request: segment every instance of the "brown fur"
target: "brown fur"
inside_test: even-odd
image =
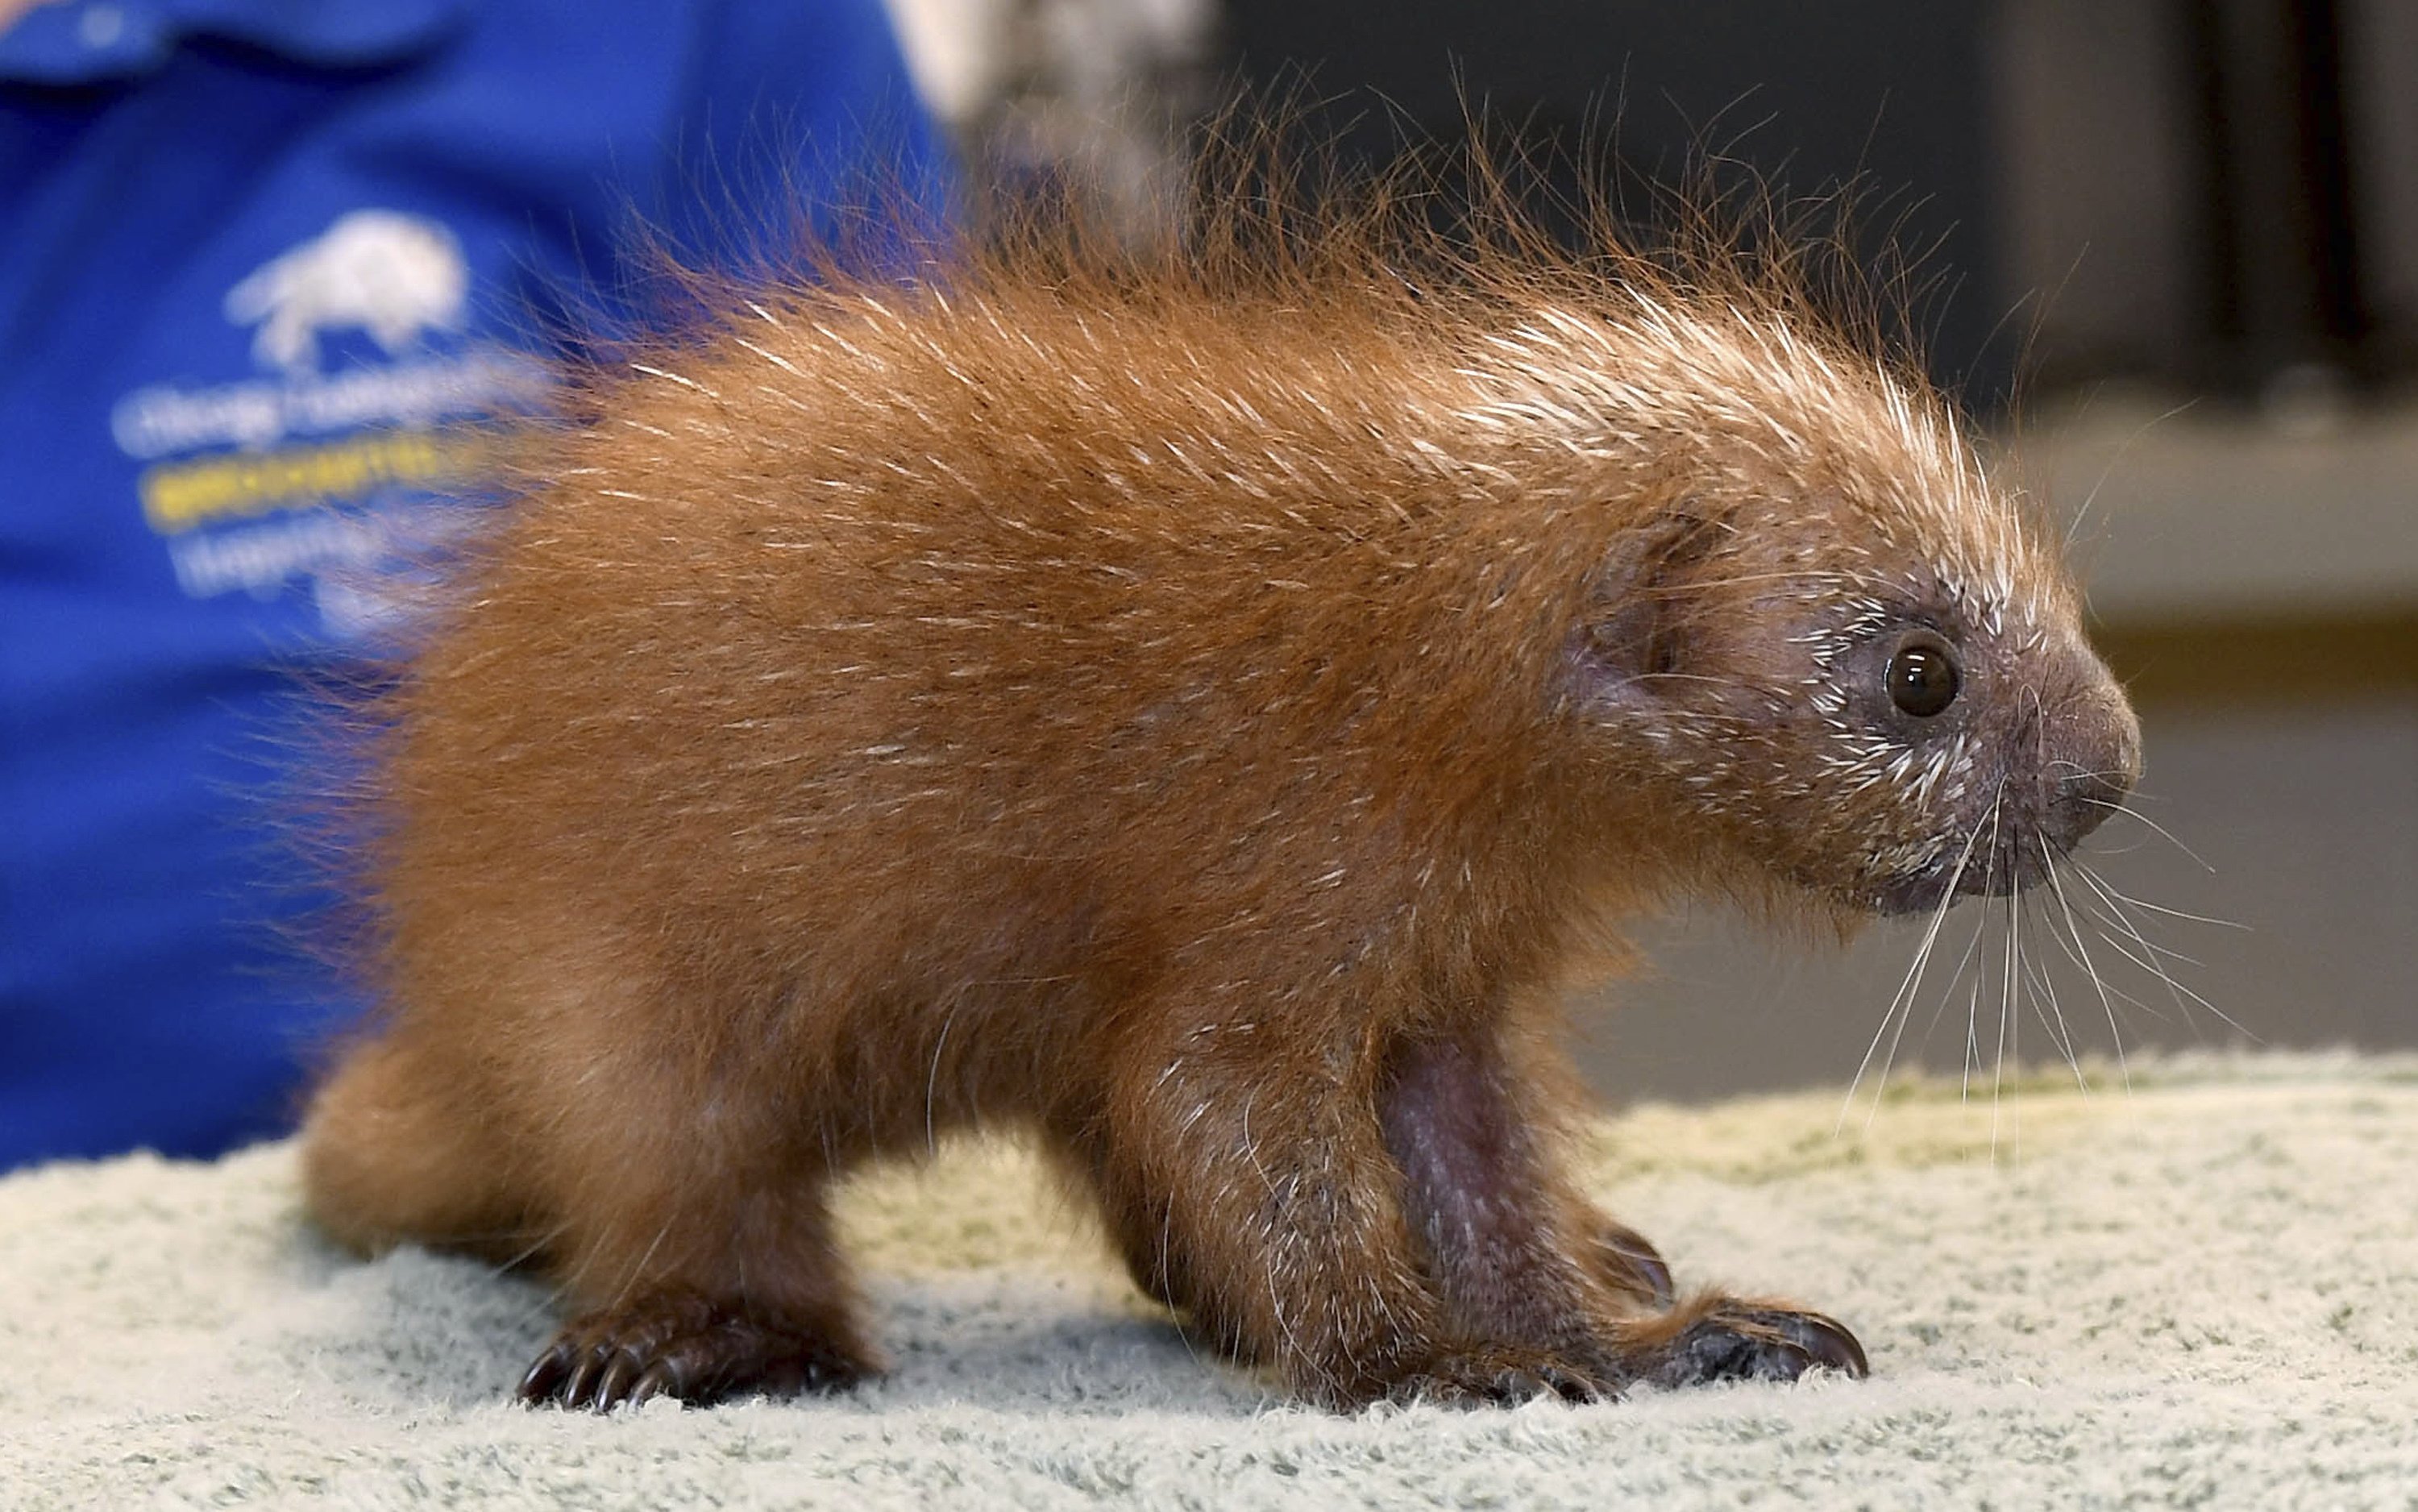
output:
[[[1615,1392],[1630,1382],[1863,1366],[1846,1332],[1816,1316],[1711,1295],[1672,1307],[1661,1263],[1561,1175],[1554,1144],[1575,1101],[1553,1038],[1553,988],[1604,921],[1686,888],[1800,898],[1831,912],[1945,900],[1978,849],[2001,889],[2064,843],[2050,768],[2130,783],[2131,717],[2079,638],[2071,589],[2021,509],[1981,479],[1946,409],[1905,374],[1820,328],[1787,288],[1699,264],[1489,253],[1401,272],[1395,244],[1354,224],[1284,258],[1158,264],[1055,247],[958,258],[919,287],[842,282],[734,299],[727,325],[599,383],[390,700],[366,844],[387,1021],[321,1092],[307,1135],[311,1206],[334,1234],[367,1249],[416,1239],[544,1263],[580,1312],[524,1390],[578,1404],[838,1383],[875,1367],[824,1207],[834,1176],[968,1124],[1030,1127],[1090,1195],[1138,1280],[1219,1344],[1319,1401]],[[1954,741],[1902,734],[1847,680],[1875,625],[1901,612],[1963,638],[1969,693]]]

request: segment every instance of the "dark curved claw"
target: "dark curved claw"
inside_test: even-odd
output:
[[[577,1352],[575,1345],[566,1336],[558,1336],[528,1367],[515,1392],[519,1400],[533,1405],[556,1399],[559,1388],[569,1376]]]
[[[590,1405],[597,1411],[607,1411],[628,1399],[636,1382],[650,1367],[642,1363],[636,1354],[626,1349],[614,1351],[596,1382]]]
[[[599,1387],[610,1356],[600,1343],[590,1339],[583,1349],[570,1379],[561,1389],[560,1398],[565,1406],[584,1408],[604,1406],[599,1400]]]
[[[1794,1381],[1816,1366],[1860,1379],[1869,1375],[1869,1362],[1859,1343],[1843,1324],[1824,1315],[1789,1309],[1721,1306],[1685,1327],[1660,1352],[1660,1358],[1645,1378],[1661,1385],[1677,1386],[1719,1380]]]
[[[844,1388],[873,1373],[873,1364],[850,1342],[803,1326],[762,1320],[691,1294],[674,1293],[644,1298],[574,1320],[563,1327],[524,1374],[516,1394],[525,1403],[606,1412],[665,1396],[697,1406],[750,1393],[779,1395]]]
[[[1658,1309],[1668,1309],[1676,1298],[1670,1267],[1653,1245],[1632,1229],[1607,1217],[1600,1222],[1596,1238],[1603,1276],[1617,1290],[1648,1302]]]
[[[1793,1341],[1809,1353],[1812,1364],[1835,1370],[1855,1379],[1866,1379],[1870,1373],[1869,1361],[1858,1338],[1843,1324],[1824,1314],[1805,1312],[1779,1314]]]
[[[630,1389],[627,1399],[633,1407],[640,1406],[659,1396],[667,1396],[675,1399],[686,1399],[689,1389],[684,1376],[668,1361],[659,1360],[646,1368]]]

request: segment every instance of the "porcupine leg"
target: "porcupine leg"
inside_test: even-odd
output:
[[[1131,1085],[1064,1109],[1046,1122],[1070,1166],[1100,1197],[1106,1227],[1144,1291],[1189,1315],[1195,1334],[1241,1361],[1274,1365],[1304,1396],[1346,1407],[1386,1395],[1509,1400],[1552,1388],[1584,1397],[1599,1388],[1578,1353],[1464,1336],[1451,1329],[1396,1201],[1401,1179],[1374,1115],[1378,1068],[1307,1046],[1279,1047],[1274,1029],[1239,1025],[1200,1028],[1129,1062]],[[1602,1219],[1624,1249],[1602,1255],[1608,1285],[1650,1291],[1633,1236]]]
[[[1095,1199],[1106,1232],[1138,1288],[1155,1302],[1178,1311],[1193,1310],[1197,1288],[1170,1243],[1172,1220],[1170,1204],[1123,1179],[1124,1169],[1112,1145],[1103,1107],[1087,1103],[1059,1109],[1042,1121],[1048,1139],[1073,1183]]]
[[[414,1241],[464,1249],[503,1265],[534,1259],[543,1234],[530,1224],[530,1205],[497,1155],[499,1141],[461,1093],[461,1077],[431,1061],[421,1047],[397,1033],[358,1043],[314,1097],[302,1133],[301,1172],[306,1199],[316,1220],[338,1241],[367,1254]]]
[[[576,1311],[522,1381],[523,1399],[600,1409],[661,1394],[699,1403],[757,1391],[775,1393],[846,1385],[874,1369],[874,1354],[860,1339],[848,1272],[833,1243],[823,1197],[832,1163],[803,1107],[837,1103],[833,1089],[808,1089],[776,1103],[736,1096],[717,1079],[744,1073],[686,1050],[692,1039],[616,1034],[606,1020],[674,987],[634,959],[579,969],[579,953],[522,953],[546,968],[513,982],[520,1032],[495,1038],[477,1071],[432,1057],[423,1020],[406,1016],[354,1051],[316,1098],[305,1133],[304,1179],[313,1212],[339,1238],[366,1249],[412,1240],[470,1250],[498,1262],[541,1261]],[[581,1070],[576,1077],[546,1075],[513,1061],[512,1049],[531,1043]],[[754,1119],[730,1110],[765,1107]]]
[[[528,1121],[532,1162],[545,1176],[549,1212],[562,1220],[552,1265],[574,1313],[523,1378],[522,1399],[601,1410],[662,1394],[697,1405],[738,1396],[843,1388],[876,1370],[876,1356],[859,1334],[857,1300],[826,1209],[826,1188],[851,1141],[822,1142],[820,1114],[843,1104],[844,1088],[789,1084],[779,1097],[742,1084],[752,1067],[684,1053],[681,1042],[617,1038],[584,1017],[557,1022],[559,1032],[589,1034],[575,1046],[582,1075],[545,1082],[549,1102]]]
[[[1194,1023],[1183,1015],[1135,1010],[1147,1039],[1124,1047],[1083,1130],[1056,1129],[1069,1160],[1098,1190],[1107,1224],[1145,1288],[1190,1312],[1196,1333],[1240,1360],[1273,1367],[1300,1396],[1334,1407],[1356,1406],[1396,1391],[1448,1345],[1438,1332],[1439,1310],[1395,1199],[1397,1180],[1373,1116],[1373,1067],[1353,1063],[1356,1051],[1293,1042],[1274,1026],[1240,1024],[1162,1031],[1155,1026]]]
[[[1615,1292],[1633,1297],[1666,1292],[1667,1275],[1657,1256],[1635,1254],[1630,1235],[1569,1189],[1538,1145],[1523,1083],[1507,1065],[1492,1029],[1474,1029],[1456,1036],[1405,1042],[1391,1056],[1379,1102],[1386,1145],[1401,1167],[1405,1214],[1423,1239],[1431,1275],[1459,1330],[1476,1341],[1463,1358],[1435,1368],[1437,1395],[1492,1397],[1549,1389],[1578,1397],[1616,1390],[1639,1380],[1672,1385],[1722,1378],[1792,1379],[1816,1364],[1862,1375],[1867,1362],[1852,1334],[1828,1318],[1786,1306],[1706,1292],[1660,1314],[1625,1317]]]
[[[876,1371],[876,1357],[857,1333],[855,1298],[833,1240],[821,1183],[800,1186],[794,1171],[780,1184],[752,1179],[746,1169],[725,1164],[684,1168],[682,1176],[619,1194],[607,1208],[577,1208],[584,1219],[569,1236],[563,1275],[577,1310],[533,1363],[518,1388],[524,1401],[604,1410],[662,1395],[699,1405],[740,1396],[845,1388]]]
[[[1574,1250],[1618,1299],[1640,1308],[1665,1309],[1676,1299],[1670,1269],[1655,1246],[1637,1231],[1609,1216],[1569,1184],[1548,1160],[1541,1165],[1562,1211],[1572,1214],[1563,1227],[1574,1237]],[[1525,1022],[1515,1013],[1499,1029],[1496,1054],[1506,1062],[1496,1076],[1504,1087],[1516,1091],[1523,1126],[1531,1130],[1562,1124],[1567,1118],[1546,1119],[1547,1110],[1574,1108],[1586,1104],[1578,1077],[1558,1046],[1559,1021]]]
[[[1174,1205],[1132,1175],[1100,1130],[1052,1128],[1065,1149],[1068,1168],[1097,1201],[1107,1236],[1116,1248],[1136,1286],[1155,1302],[1189,1317],[1192,1332],[1241,1363],[1255,1363],[1251,1344],[1220,1311],[1216,1297],[1204,1291],[1192,1275],[1189,1260],[1175,1238]]]

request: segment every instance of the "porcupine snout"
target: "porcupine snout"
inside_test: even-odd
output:
[[[2044,723],[2039,832],[2057,853],[2070,850],[2120,807],[2140,775],[2140,741],[2137,720],[2113,683],[2073,698]]]

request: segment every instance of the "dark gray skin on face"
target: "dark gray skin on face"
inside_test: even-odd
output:
[[[1672,801],[1695,810],[1736,855],[1740,872],[1780,878],[1847,910],[1895,914],[1930,909],[1957,895],[2005,895],[2033,884],[2122,802],[2139,774],[2139,728],[2119,686],[2089,645],[2070,603],[1998,598],[1859,534],[1859,512],[1837,505],[1834,532],[1809,550],[1803,535],[1708,513],[1688,516],[1609,573],[1596,612],[1569,651],[1577,699],[1612,740],[1653,755],[1666,772]]]
[[[1967,802],[1950,817],[1967,834],[1967,846],[1879,884],[1873,895],[1877,911],[1896,913],[1929,909],[1951,895],[2004,895],[2028,888],[2120,806],[2138,776],[2138,726],[2104,669],[2087,648],[2048,642],[2011,645],[1986,634],[1953,638],[1920,621],[1872,635],[1835,664],[1856,719],[1917,756],[1967,741],[1977,754]],[[1906,663],[1928,658],[1953,666],[1954,695],[1936,712],[1901,707]]]

